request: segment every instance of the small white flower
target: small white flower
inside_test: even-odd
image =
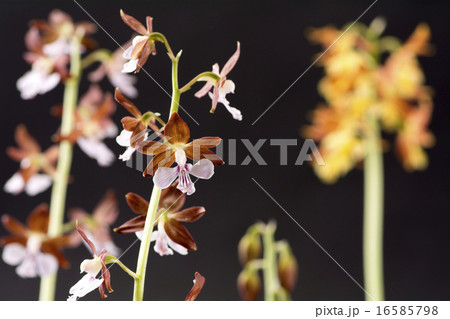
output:
[[[79,298],[83,297],[90,292],[98,288],[102,284],[104,280],[103,278],[97,279],[95,278],[102,269],[102,265],[100,257],[96,256],[92,259],[87,259],[83,261],[80,265],[80,273],[87,272],[75,285],[70,288],[69,293],[70,295],[67,300],[70,301],[75,301]]]
[[[236,108],[230,106],[230,104],[226,97],[227,94],[232,93],[234,94],[235,86],[234,82],[230,80],[226,80],[220,88],[219,86],[219,95],[218,102],[223,104],[226,108],[231,114],[235,120],[237,120],[241,121],[243,117],[241,111]],[[209,97],[213,100],[213,93],[209,92],[208,93]]]
[[[120,146],[127,147],[127,148],[123,154],[119,155],[119,159],[123,161],[128,161],[135,152],[137,148],[130,146],[131,142],[131,137],[133,132],[128,131],[126,130],[122,130],[119,136],[116,137],[116,141]],[[148,139],[148,134],[146,131],[145,136],[143,141],[144,141]]]
[[[169,187],[178,177],[178,184],[177,188],[184,193],[191,196],[195,191],[195,187],[190,177],[190,175],[203,179],[210,179],[214,173],[214,165],[209,159],[202,159],[195,164],[194,165],[185,163],[187,160],[185,151],[181,150],[176,150],[175,155],[176,167],[160,167],[156,172],[153,180],[156,186],[162,189]]]
[[[132,52],[137,44],[138,44],[143,41],[148,41],[148,37],[140,35],[133,38],[132,45],[124,51],[123,56],[125,59],[130,60],[123,65],[122,73],[127,73],[136,72],[137,66],[138,68],[138,63],[139,59],[132,59]]]
[[[58,268],[58,261],[53,255],[40,252],[41,244],[41,238],[36,235],[31,235],[27,241],[27,246],[25,247],[17,243],[11,243],[6,245],[3,250],[2,257],[4,262],[12,266],[18,266],[16,269],[16,273],[23,278],[33,278],[38,276],[42,277],[56,272]]]

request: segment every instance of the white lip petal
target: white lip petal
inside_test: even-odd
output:
[[[138,95],[138,90],[133,86],[136,82],[136,78],[128,74],[120,73],[115,73],[110,79],[110,80],[114,87],[118,87],[122,93],[123,93],[131,98],[136,98]]]
[[[133,60],[134,59],[130,59],[128,62],[123,65],[122,73],[130,73],[135,72],[137,67],[138,61],[137,59]]]
[[[99,166],[108,166],[112,164],[115,158],[114,154],[103,142],[98,140],[94,138],[89,138],[80,137],[77,142],[79,146],[88,156],[97,160]]]
[[[25,192],[30,196],[34,196],[48,189],[52,183],[52,179],[50,176],[43,174],[36,174],[30,178],[27,182],[25,188]]]
[[[5,263],[12,266],[16,266],[22,262],[25,258],[27,253],[26,248],[20,244],[16,243],[10,243],[5,246],[2,253],[2,258]]]
[[[131,54],[134,48],[134,46],[132,45],[129,47],[124,51],[122,56],[124,57],[122,58],[129,59],[127,60],[131,59]]]
[[[25,183],[23,179],[21,174],[17,172],[5,183],[4,187],[4,191],[8,193],[10,193],[16,195],[23,191],[24,187],[25,187]]]
[[[179,173],[178,166],[176,167],[170,168],[164,167],[160,167],[156,172],[153,178],[153,181],[156,186],[162,189],[164,189],[170,186],[174,181],[177,177]]]
[[[53,255],[45,253],[38,253],[36,256],[36,266],[39,277],[43,277],[47,275],[52,274],[56,272],[58,268],[58,262],[56,258]]]
[[[59,83],[61,79],[59,73],[52,73],[44,78],[42,82],[40,84],[40,89],[39,94],[44,94],[50,91],[56,87]]]
[[[206,159],[202,159],[191,167],[189,170],[189,173],[196,177],[203,179],[210,179],[214,173],[214,166],[212,162],[210,160]]]
[[[167,240],[170,247],[178,253],[182,255],[187,255],[188,251],[186,248],[176,243],[170,239],[171,238],[167,236]]]
[[[88,274],[86,274],[73,286],[70,288],[69,292],[72,296],[69,297],[68,300],[73,301],[77,300],[76,299],[84,296],[90,292],[96,289],[102,284],[104,280],[103,278],[99,279],[97,279]]]
[[[129,147],[130,145],[130,140],[132,133],[133,132],[128,131],[123,129],[120,134],[116,137],[116,142],[121,146],[125,147]]]
[[[29,254],[27,254],[20,265],[16,268],[16,272],[20,277],[25,278],[33,278],[38,276],[38,271],[36,265],[35,256],[33,256]]]

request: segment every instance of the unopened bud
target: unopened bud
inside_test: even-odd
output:
[[[245,267],[241,272],[238,277],[237,282],[239,293],[242,299],[246,301],[253,301],[257,300],[258,296],[261,291],[261,281],[259,276],[257,270],[249,267]]]
[[[248,229],[247,233],[243,236],[238,245],[238,250],[239,258],[241,265],[245,265],[250,261],[259,258],[261,255],[262,248],[261,247],[261,242],[257,227],[255,224]]]
[[[292,252],[291,248],[290,248],[289,244],[285,243],[282,247],[279,252],[278,265],[278,273],[281,286],[287,290],[288,292],[292,292],[294,288],[297,281],[298,273],[298,264],[296,259]]]

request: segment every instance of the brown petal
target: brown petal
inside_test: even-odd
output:
[[[68,247],[69,248],[73,248],[78,247],[81,243],[81,239],[77,231],[72,231],[71,233],[48,239],[47,238],[47,242],[49,242],[59,247],[64,248]]]
[[[204,137],[197,139],[188,144],[188,146],[192,145],[194,148],[198,147],[202,147],[211,148],[215,147],[220,144],[220,142],[223,140],[219,137]]]
[[[132,102],[122,95],[122,94],[118,88],[116,88],[115,91],[115,100],[127,109],[128,111],[129,112],[137,118],[140,118],[142,115],[140,111],[138,109]]]
[[[5,214],[6,215],[2,215],[1,220],[2,223],[5,229],[6,229],[12,234],[22,236],[26,236],[27,229],[26,228],[23,224],[13,217],[9,215]]]
[[[49,208],[47,204],[43,203],[36,207],[29,216],[27,220],[27,227],[33,231],[36,231],[44,233],[47,233],[49,220]]]
[[[153,28],[152,23],[153,18],[149,16],[147,16],[146,19],[147,33],[150,34],[153,32]]]
[[[26,237],[18,236],[7,236],[0,238],[0,244],[1,246],[5,246],[11,243],[18,243],[26,247],[27,242],[27,238]]]
[[[201,291],[204,285],[206,280],[205,279],[200,273],[196,272],[195,275],[194,284],[192,288],[188,294],[185,299],[185,301],[193,301],[196,299],[198,295]]]
[[[78,226],[78,221],[76,224],[76,228],[78,232],[83,239],[86,243],[91,249],[94,255],[94,256],[98,256],[96,249],[94,245],[88,238],[84,231]]]
[[[48,162],[52,164],[56,163],[57,159],[58,161],[59,151],[59,147],[58,145],[54,145],[50,147],[44,152],[44,154]]]
[[[146,35],[147,33],[147,31],[143,24],[141,23],[133,17],[124,13],[123,10],[120,10],[120,14],[123,21],[131,28],[142,35]]]
[[[185,152],[187,157],[194,160],[194,161],[198,161],[201,159],[207,159],[211,161],[214,165],[223,165],[224,161],[216,154],[212,151],[205,147],[200,147],[200,150],[195,150],[194,152],[194,148],[191,146],[187,148],[186,147]]]
[[[146,132],[146,126],[140,121],[139,121],[136,126],[130,138],[130,144],[132,147],[136,147],[137,144],[143,141],[144,141]]]
[[[149,204],[146,200],[137,194],[135,193],[129,192],[131,193],[126,194],[126,199],[129,206],[134,213],[144,215],[147,213]]]
[[[182,222],[194,222],[201,218],[204,214],[205,212],[205,208],[203,207],[195,206],[197,207],[192,207],[181,211],[176,213],[173,213],[169,214],[169,217],[177,221]]]
[[[186,194],[183,193],[176,187],[178,183],[174,183],[174,184],[162,191],[158,208],[163,209],[174,212],[178,212],[183,206],[185,202],[186,198]]]
[[[149,41],[146,41],[146,44],[141,53],[140,58],[139,56],[138,66],[139,68],[143,67],[145,63],[146,63],[151,52],[150,44]]]
[[[116,109],[116,105],[112,96],[108,91],[105,95],[103,100],[97,110],[95,114],[93,115],[92,120],[100,122],[106,118],[109,118],[110,115],[114,113]]]
[[[6,152],[9,157],[15,161],[19,162],[23,160],[23,159],[27,157],[27,153],[21,149],[13,147],[7,147]]]
[[[52,242],[47,241],[42,243],[42,247],[41,248],[44,253],[48,253],[51,254],[57,258],[58,262],[59,265],[64,268],[68,268],[70,265],[69,261],[67,260],[62,251],[59,247]]]
[[[164,223],[164,229],[169,237],[173,241],[191,251],[196,251],[197,249],[196,243],[186,228],[182,224],[175,220],[171,219],[167,219]]]
[[[110,293],[114,291],[111,286],[110,280],[111,281],[110,273],[107,267],[106,266],[105,261],[106,255],[109,253],[105,250],[102,250],[100,257],[100,260],[102,264],[102,277],[104,280],[102,285],[104,285],[104,288],[108,288],[107,289]]]
[[[145,141],[141,143],[140,143],[138,148],[137,150],[142,153],[144,154],[151,155],[156,155],[168,151],[169,147],[166,145],[160,142],[154,141]]]
[[[229,72],[233,69],[239,58],[240,54],[240,42],[237,42],[237,49],[234,54],[230,58],[224,66],[220,74],[221,77],[227,76]]]
[[[127,116],[123,118],[122,117],[121,122],[122,124],[124,129],[128,131],[133,132],[140,121],[140,120],[130,116]]]
[[[135,232],[144,230],[145,223],[146,219],[146,214],[144,215],[140,215],[126,222],[120,226],[114,229],[114,232],[122,234],[135,233]]]
[[[146,40],[142,40],[136,43],[131,53],[131,58],[134,59],[139,59],[141,56],[144,49],[148,44],[149,39],[144,39]]]
[[[175,111],[171,116],[169,120],[164,129],[164,134],[168,139],[169,143],[173,144],[180,143],[185,144],[189,141],[190,135],[189,127],[187,125]]]
[[[149,164],[146,168],[142,175],[145,177],[149,177],[153,176],[156,172],[158,168],[163,167],[170,167],[173,163],[175,160],[175,153],[173,150],[169,149],[169,150],[163,153],[158,154],[154,156]]]
[[[15,133],[15,139],[17,144],[24,150],[28,153],[36,154],[41,152],[41,149],[39,145],[35,139],[29,134],[26,128],[23,124],[21,124],[17,126]]]
[[[112,225],[116,220],[119,214],[117,198],[114,191],[109,190],[103,197],[99,203],[94,210],[92,215],[95,221],[100,225]]]

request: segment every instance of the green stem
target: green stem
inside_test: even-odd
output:
[[[61,141],[60,146],[59,155],[57,167],[52,188],[50,207],[50,216],[48,230],[48,236],[53,237],[61,235],[63,230],[63,226],[65,207],[68,179],[70,171],[72,159],[73,147],[72,143],[68,141]],[[63,102],[63,110],[61,126],[61,135],[66,136],[72,132],[74,123],[74,112],[77,102],[79,83],[81,72],[81,43],[82,35],[78,35],[73,38],[71,47],[70,70],[70,78],[66,80]],[[40,287],[39,300],[44,300],[49,301],[54,300],[56,284],[57,272],[42,278]]]
[[[143,301],[147,263],[149,254],[151,236],[156,219],[161,192],[161,189],[154,185],[151,196],[142,238],[139,253],[136,274],[133,297],[133,301]],[[178,85],[178,62],[181,55],[181,50],[173,60],[171,57],[172,65],[172,98],[169,117],[174,112],[178,112],[180,93]],[[170,49],[169,56],[171,51]]]
[[[363,256],[364,278],[366,293],[366,300],[384,301],[383,255],[383,203],[384,199],[383,188],[383,160],[381,146],[381,139],[378,124],[375,119],[371,119],[371,126],[366,138],[366,146],[367,154],[364,163],[364,207],[363,230]]]
[[[84,69],[96,62],[101,62],[110,60],[112,57],[112,52],[106,49],[99,49],[86,56],[82,61],[82,68]]]
[[[116,264],[122,268],[126,273],[135,279],[135,280],[139,278],[136,273],[131,270],[127,267],[117,258],[111,255],[107,255],[105,259],[105,264]]]
[[[143,301],[146,271],[149,252],[150,244],[150,240],[154,225],[156,219],[158,206],[161,193],[161,189],[154,185],[150,201],[141,242],[139,253],[136,273],[137,277],[135,281],[133,299],[135,301]]]
[[[180,93],[183,93],[189,90],[193,84],[194,85],[197,81],[209,81],[213,80],[215,81],[214,84],[215,84],[220,80],[220,76],[212,72],[204,72],[199,74],[190,81],[184,86],[180,89]]]
[[[276,226],[274,222],[269,222],[266,226],[263,232],[264,256],[265,267],[263,269],[264,287],[265,301],[272,301],[276,300],[276,293],[279,287],[279,283],[277,271],[276,256],[274,237]]]

